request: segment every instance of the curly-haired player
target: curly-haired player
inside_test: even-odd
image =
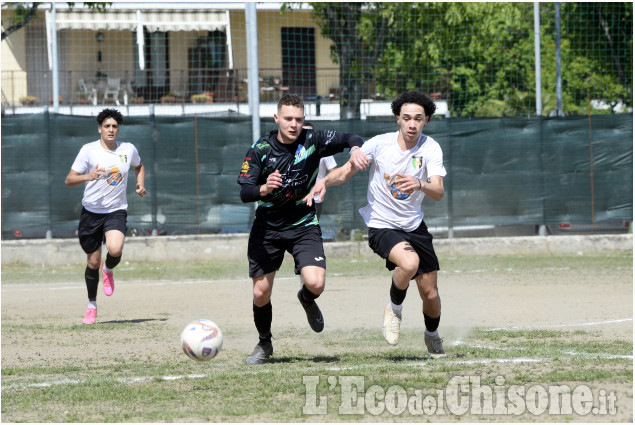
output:
[[[428,96],[418,92],[405,92],[390,104],[398,126],[398,131],[379,135],[369,140],[359,149],[370,158],[371,164],[368,189],[368,204],[359,210],[369,229],[368,236],[369,245],[373,251],[386,260],[386,267],[392,271],[392,283],[390,291],[390,301],[385,309],[382,332],[388,344],[396,345],[399,341],[402,307],[410,281],[415,279],[423,304],[423,312],[425,327],[425,341],[430,357],[445,357],[442,341],[437,331],[440,322],[441,306],[437,285],[438,260],[433,247],[432,238],[423,220],[424,215],[421,204],[425,196],[437,201],[441,200],[444,194],[443,178],[446,174],[441,149],[437,141],[421,133],[436,110],[436,105]],[[332,171],[315,185],[305,200],[310,204],[317,193],[322,199],[327,187],[343,183],[357,172],[358,168],[350,162]]]
[[[84,145],[77,156],[65,181],[66,185],[73,187],[84,184],[83,205],[78,228],[79,243],[87,256],[87,264],[85,275],[89,304],[83,320],[83,324],[92,324],[96,321],[97,311],[97,291],[99,280],[99,268],[102,256],[102,245],[105,239],[107,250],[106,258],[102,268],[104,295],[111,296],[114,290],[113,270],[121,260],[127,226],[126,222],[128,206],[126,192],[129,171],[131,166],[136,176],[136,193],[143,198],[147,194],[144,185],[145,171],[136,147],[132,144],[116,140],[124,119],[121,113],[114,109],[104,109],[97,116],[99,140]]]

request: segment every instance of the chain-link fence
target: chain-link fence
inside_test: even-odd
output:
[[[340,119],[359,118],[363,102],[389,100],[406,89],[417,89],[431,94],[450,116],[473,117],[526,116],[541,114],[595,114],[632,110],[632,2],[592,3],[453,2],[429,3],[348,3],[322,3],[258,4],[257,22],[251,24],[258,33],[257,51],[260,101],[274,102],[285,92],[294,92],[327,105],[337,105]],[[218,104],[221,112],[247,101],[248,52],[244,3],[190,3],[185,5],[161,3],[98,3],[98,8],[59,2],[54,11],[50,3],[6,3],[2,4],[2,107],[53,105],[55,92],[61,105],[136,104]],[[30,17],[19,30],[12,28]]]
[[[299,93],[307,99],[306,116],[320,128],[355,132],[366,138],[395,129],[388,103],[401,91],[415,89],[431,94],[437,104],[437,114],[425,131],[441,143],[448,172],[444,201],[425,204],[426,222],[434,226],[527,225],[632,221],[632,99],[633,22],[632,3],[456,3],[258,3],[256,21],[247,23],[244,3],[76,3],[2,3],[2,237],[43,237],[48,230],[55,236],[71,236],[76,226],[81,193],[62,184],[81,145],[97,138],[93,116],[107,105],[116,105],[127,118],[120,137],[136,144],[146,165],[149,196],[142,200],[130,194],[129,224],[139,232],[196,233],[248,231],[254,207],[240,202],[235,181],[243,156],[252,142],[248,86],[257,83],[263,121],[257,131],[263,134],[272,128],[276,102],[283,93]],[[321,219],[325,232],[363,228],[357,210],[365,202],[366,174],[360,173],[348,184],[331,190]],[[256,53],[258,80],[251,84],[248,71]],[[257,31],[257,47],[247,44],[247,28]]]

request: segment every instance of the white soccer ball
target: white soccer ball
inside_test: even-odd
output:
[[[222,347],[223,341],[223,336],[220,328],[213,321],[205,319],[200,319],[191,322],[186,326],[181,335],[181,340],[182,348],[187,356],[196,361],[207,361],[212,359],[218,354]]]

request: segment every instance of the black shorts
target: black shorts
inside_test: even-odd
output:
[[[284,258],[285,252],[289,252],[294,257],[295,265],[295,274],[300,274],[301,269],[306,266],[316,266],[326,269],[326,258],[324,253],[322,235],[320,226],[314,225],[282,231],[271,230],[255,221],[250,233],[248,245],[249,274],[251,278],[279,270]]]
[[[112,230],[120,230],[125,236],[127,229],[127,210],[119,210],[105,214],[94,213],[82,208],[78,230],[79,241],[82,248],[86,254],[90,254],[99,250],[104,242],[106,232]]]
[[[369,247],[377,254],[386,260],[386,266],[391,272],[397,266],[387,259],[391,251],[397,244],[405,241],[409,243],[417,253],[419,257],[419,267],[417,273],[413,278],[421,274],[439,270],[439,263],[432,244],[433,237],[428,231],[427,227],[422,220],[421,226],[411,232],[407,232],[402,230],[369,228],[368,237]]]

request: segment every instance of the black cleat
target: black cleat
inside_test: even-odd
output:
[[[266,341],[261,340],[255,347],[251,355],[246,358],[246,364],[263,364],[273,353],[273,348],[272,344],[270,340]]]
[[[302,294],[302,288],[298,293],[298,298],[300,302],[305,310],[307,317],[308,322],[313,331],[317,333],[321,332],[324,328],[324,320],[321,312],[318,306],[315,301],[308,303],[303,299]]]

